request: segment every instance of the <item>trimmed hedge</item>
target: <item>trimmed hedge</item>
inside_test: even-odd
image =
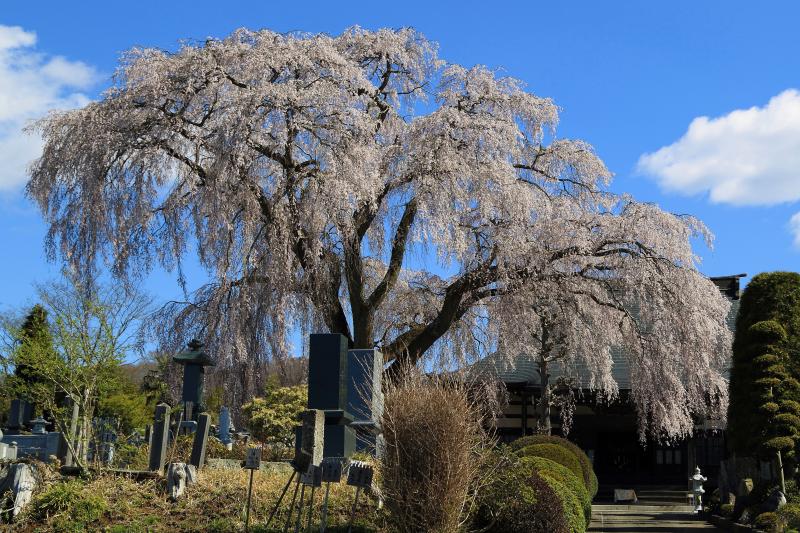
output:
[[[570,491],[577,497],[581,507],[586,527],[591,520],[592,507],[591,506],[591,499],[588,492],[581,479],[577,477],[574,473],[564,466],[546,458],[540,457],[523,457],[522,460],[525,464],[531,465],[536,472],[543,476],[551,476],[559,481]]]
[[[558,478],[552,471],[542,471],[539,474],[556,493],[560,497],[564,514],[567,522],[570,533],[585,533],[587,524],[579,497],[565,484],[563,479]]]
[[[515,456],[504,456],[500,453],[491,465],[497,468],[491,476],[488,484],[479,492],[473,517],[473,529],[490,533],[567,533],[571,531],[564,509],[563,500],[549,482],[536,472],[530,462],[521,460]]]
[[[583,470],[577,457],[569,450],[560,445],[552,444],[534,444],[525,447],[517,451],[517,454],[523,457],[544,457],[568,468],[577,478],[583,482],[584,486],[588,491],[588,487],[584,481]]]
[[[592,499],[596,496],[598,489],[598,481],[593,469],[591,462],[585,452],[576,444],[564,438],[550,435],[533,435],[520,438],[512,442],[510,446],[514,450],[518,450],[531,445],[538,444],[554,444],[562,446],[572,452],[577,458],[580,463],[582,470],[582,478],[589,493]]]

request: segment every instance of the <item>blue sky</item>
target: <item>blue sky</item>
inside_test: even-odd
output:
[[[703,273],[715,275],[776,270],[800,270],[800,214],[800,183],[800,92],[800,48],[796,25],[800,17],[800,2],[780,1],[761,4],[728,1],[612,2],[300,2],[45,2],[5,0],[0,15],[0,258],[0,311],[33,303],[32,283],[56,276],[59,266],[46,263],[43,253],[45,228],[36,209],[23,197],[24,161],[36,155],[37,141],[19,133],[20,126],[51,107],[75,107],[95,97],[106,87],[121,52],[136,45],[174,49],[180,40],[224,36],[238,27],[337,33],[354,24],[369,28],[412,26],[439,43],[442,59],[467,65],[484,64],[526,81],[529,91],[552,98],[563,108],[558,136],[581,138],[593,144],[616,177],[612,187],[675,212],[694,214],[706,222],[717,237],[713,252],[699,245]],[[180,295],[174,274],[155,272],[146,285],[159,301]],[[189,271],[190,286],[202,282],[203,272]]]

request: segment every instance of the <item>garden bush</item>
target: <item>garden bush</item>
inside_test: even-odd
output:
[[[570,531],[563,508],[562,500],[551,486],[535,471],[531,462],[522,460],[514,455],[505,454],[502,450],[486,463],[492,470],[492,474],[486,478],[486,485],[479,491],[472,522],[473,530],[489,533],[565,533]]]
[[[581,506],[586,525],[591,521],[591,499],[588,492],[581,479],[577,477],[574,473],[564,466],[553,461],[542,457],[523,457],[522,461],[531,466],[538,474],[551,476],[558,480],[577,497]]]
[[[800,504],[792,503],[788,503],[778,509],[777,513],[780,525],[785,529],[800,529]]]
[[[754,524],[757,528],[770,533],[777,533],[784,530],[779,525],[779,518],[777,514],[773,512],[767,512],[759,515],[755,518]]]
[[[584,512],[579,498],[563,481],[551,471],[545,471],[538,472],[542,479],[551,487],[561,500],[563,510],[570,533],[583,533],[586,531],[587,523]]]
[[[103,495],[88,489],[82,481],[75,480],[52,484],[35,497],[31,505],[30,513],[37,520],[45,520],[52,519],[55,523],[57,528],[69,530],[80,530],[100,519],[108,508],[108,503]]]
[[[464,521],[477,486],[487,445],[479,406],[470,399],[466,388],[452,383],[441,383],[412,369],[387,385],[384,392],[384,406],[381,422],[384,438],[384,450],[379,465],[385,504],[393,529],[400,532],[427,532],[450,533],[458,530]]]
[[[512,449],[518,450],[530,445],[539,444],[555,444],[563,447],[571,451],[576,457],[580,463],[583,474],[582,478],[592,498],[596,496],[598,488],[598,481],[589,458],[583,450],[576,444],[564,438],[552,435],[531,435],[516,440],[510,444]]]
[[[564,466],[572,472],[583,484],[588,492],[589,486],[584,482],[583,470],[577,457],[569,450],[561,446],[553,444],[535,444],[524,447],[516,452],[521,456],[526,457],[536,456],[534,457],[544,457]]]

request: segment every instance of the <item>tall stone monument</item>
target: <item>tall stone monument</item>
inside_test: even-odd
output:
[[[355,451],[355,430],[348,425],[354,420],[354,415],[347,410],[348,404],[348,339],[341,334],[310,334],[308,386],[308,408],[325,411],[324,446],[324,457],[349,457]]]
[[[197,421],[198,414],[204,411],[203,398],[203,391],[205,367],[215,365],[213,359],[203,351],[203,343],[194,338],[188,345],[186,351],[173,356],[173,361],[183,365],[184,370],[182,396],[181,400],[184,405],[184,421]]]
[[[368,450],[374,450],[378,447],[379,425],[383,410],[382,379],[383,367],[383,355],[378,349],[355,349],[348,351],[347,410],[355,417],[350,426],[356,432],[356,447],[357,451]]]

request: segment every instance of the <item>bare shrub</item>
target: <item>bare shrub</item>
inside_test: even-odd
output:
[[[386,444],[380,459],[383,493],[393,529],[400,532],[434,532],[447,533],[457,531],[467,519],[480,481],[481,465],[489,439],[482,428],[484,413],[479,397],[471,393],[469,386],[458,380],[446,380],[426,376],[413,369],[389,383],[384,390],[384,409],[382,417],[382,429]]]

